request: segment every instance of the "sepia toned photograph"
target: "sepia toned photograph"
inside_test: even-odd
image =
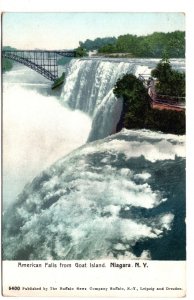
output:
[[[43,13],[5,12],[2,16],[2,156],[3,160],[2,185],[3,192],[2,209],[2,258],[4,262],[17,262],[17,268],[21,269],[28,264],[33,268],[37,262],[43,267],[64,267],[74,261],[82,268],[106,267],[104,261],[112,268],[124,268],[141,266],[142,261],[146,264],[153,261],[186,261],[186,177],[185,168],[186,160],[185,141],[186,137],[185,50],[185,14],[180,12],[128,12],[124,13],[80,12]]]

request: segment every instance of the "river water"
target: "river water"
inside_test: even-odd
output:
[[[63,87],[55,92],[51,91],[49,82],[34,72],[22,66],[16,65],[12,71],[6,73],[3,78],[3,164],[4,218],[4,259],[91,259],[114,258],[168,260],[185,260],[185,137],[144,130],[123,130],[115,135],[115,130],[122,107],[122,99],[115,99],[112,89],[117,79],[128,71],[138,76],[139,73],[149,74],[158,61],[154,59],[118,60],[86,59],[84,60],[72,60],[69,65],[64,66],[66,80]],[[173,68],[184,70],[184,60],[172,60]]]

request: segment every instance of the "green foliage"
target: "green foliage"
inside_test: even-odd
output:
[[[137,48],[138,44],[138,39],[136,35],[126,34],[128,35],[123,35],[119,36],[117,40],[116,45],[117,52],[122,52],[132,53],[134,54]]]
[[[103,38],[103,45],[99,46],[99,44],[94,41],[88,40],[84,43],[82,43],[86,49],[90,50],[97,49],[99,53],[130,53],[132,57],[146,57],[155,58],[162,57],[162,54],[166,51],[171,58],[176,58],[185,57],[185,32],[179,31],[168,33],[158,32],[145,36],[139,36],[128,34],[119,36],[118,38],[111,38],[111,40],[107,41]],[[94,47],[91,47],[93,42]]]
[[[13,65],[12,61],[6,58],[3,58],[2,63],[2,68],[3,72],[4,72],[8,71],[12,69]],[[15,48],[8,46],[3,46],[3,50],[9,50],[7,51],[16,50]]]
[[[103,46],[99,49],[99,51],[97,52],[102,53],[115,53],[116,52],[116,48],[114,44],[108,44]]]
[[[123,106],[122,119],[119,123],[119,127],[120,129],[124,127],[128,129],[136,128],[137,129],[148,128],[146,129],[161,131],[165,133],[184,134],[185,132],[185,112],[180,112],[164,110],[153,110],[150,105],[150,99],[148,95],[147,90],[141,81],[131,74],[126,74],[116,82],[116,83],[113,91],[117,98],[122,97],[123,99]]]
[[[3,50],[11,51],[16,50],[17,50],[17,49],[10,46],[3,46]]]
[[[12,60],[6,59],[8,58],[3,58],[3,67],[2,65],[3,69],[3,73],[4,72],[11,70],[13,65],[11,61]]]
[[[87,53],[87,51],[83,48],[81,47],[77,47],[79,48],[75,49],[76,53],[76,57],[83,57],[88,56]]]
[[[167,58],[163,58],[158,64],[154,70],[152,70],[151,75],[156,78],[158,82],[155,86],[157,94],[173,96],[178,97],[185,97],[185,73],[182,73],[172,69],[171,65],[168,59]]]
[[[81,47],[87,50],[88,51],[96,50],[102,47],[107,45],[111,45],[115,43],[116,39],[115,37],[106,37],[104,38],[97,38],[94,40],[87,39],[85,42],[81,42],[81,40],[79,43],[80,47]]]
[[[149,109],[149,97],[147,91],[142,82],[142,81],[138,80],[134,75],[130,74],[125,74],[122,78],[118,80],[115,86],[113,91],[116,96],[119,97],[123,97],[124,103],[123,102],[124,113],[125,111],[124,120],[124,125],[127,129],[129,125],[130,123],[131,128],[138,128],[142,127],[145,121],[146,115]]]

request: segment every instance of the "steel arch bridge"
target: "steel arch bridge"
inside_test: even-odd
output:
[[[60,55],[66,57],[75,57],[77,53],[73,50],[54,50],[50,51],[44,50],[3,50],[2,53],[2,57],[10,59],[22,64],[39,73],[46,78],[52,81],[54,81],[59,78],[58,77],[58,66],[57,61],[58,55]]]

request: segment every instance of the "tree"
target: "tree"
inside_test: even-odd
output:
[[[156,91],[158,94],[179,97],[185,97],[185,73],[182,73],[172,69],[172,67],[167,56],[164,56],[162,60],[159,62],[154,70],[152,70],[151,75],[156,78],[157,78],[157,84],[155,85]]]
[[[75,49],[76,53],[76,57],[81,57],[88,56],[86,49],[82,48],[83,47],[79,47]]]
[[[112,53],[116,52],[116,50],[115,45],[109,44],[106,45],[102,47],[97,51],[100,53]]]
[[[9,59],[5,58],[3,58],[2,63],[2,68],[3,72],[5,72],[11,70],[13,66],[13,62]],[[10,50],[15,50],[17,49],[9,46],[3,46],[3,50],[12,51]]]
[[[147,112],[148,112],[149,108],[149,97],[147,91],[142,82],[137,77],[132,74],[127,74],[122,77],[122,78],[118,80],[113,91],[117,98],[118,97],[122,97],[123,99],[123,106],[124,122],[124,126],[127,128],[140,128],[145,125],[144,124]]]
[[[5,58],[3,58],[3,72],[5,72],[11,70],[13,65],[11,61],[9,59]]]
[[[100,49],[105,46],[109,44],[110,45],[114,45],[116,41],[116,39],[115,37],[111,37],[99,38],[99,37],[93,40],[88,39],[84,42],[79,42],[80,47],[84,48],[88,51],[96,50]]]

